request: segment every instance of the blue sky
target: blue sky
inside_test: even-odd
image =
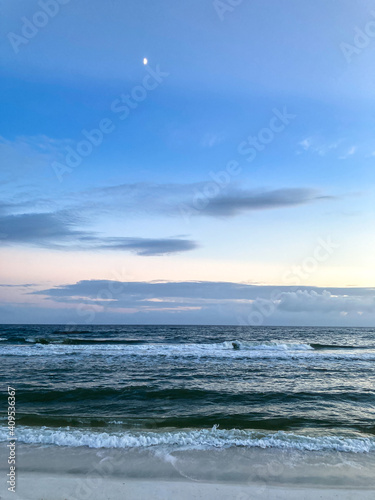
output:
[[[245,1],[232,8],[228,0],[157,1],[42,0],[38,1],[2,2],[0,116],[0,237],[0,322],[207,323],[375,325],[374,278],[374,144],[373,73],[375,50],[375,5],[365,1]],[[106,283],[118,282],[121,292],[110,291],[108,299],[100,297]],[[137,300],[130,300],[124,290],[138,282]],[[244,287],[233,298],[233,288],[251,286],[251,298]],[[205,287],[222,290],[206,298]],[[170,296],[164,294],[165,283],[170,283]],[[151,303],[148,287],[155,284]]]

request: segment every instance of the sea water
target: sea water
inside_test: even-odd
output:
[[[207,450],[238,450],[247,454],[253,449],[280,450],[316,453],[331,451],[342,454],[359,454],[373,458],[375,454],[375,328],[317,328],[198,326],[93,326],[69,327],[53,325],[2,325],[0,329],[0,375],[3,389],[10,385],[16,389],[16,443],[38,447],[85,447],[100,450],[150,450],[168,457]],[[9,440],[6,409],[7,391],[1,392],[0,439],[4,444]]]

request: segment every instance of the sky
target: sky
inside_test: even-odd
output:
[[[117,324],[187,324],[375,326],[375,209],[374,205],[375,115],[374,104],[375,2],[363,0],[282,0],[157,0],[22,0],[16,1],[1,1],[0,48],[0,169],[0,323]]]

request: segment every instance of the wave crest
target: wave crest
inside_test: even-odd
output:
[[[366,453],[375,451],[375,439],[371,437],[351,437],[327,435],[323,436],[316,436],[300,435],[289,432],[280,431],[274,432],[263,432],[251,430],[223,429],[214,426],[210,429],[180,430],[157,432],[149,431],[108,433],[85,430],[73,430],[66,428],[53,429],[44,427],[40,428],[17,427],[17,442],[31,444],[97,448],[145,448],[159,446],[166,446],[179,449],[201,449],[224,448],[235,446],[244,447],[291,449],[310,451],[334,451],[358,453]],[[3,426],[0,430],[0,441],[8,441],[8,430]]]

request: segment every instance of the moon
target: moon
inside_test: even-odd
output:
[[[143,64],[146,65],[148,64],[148,59],[146,58],[143,59]]]

